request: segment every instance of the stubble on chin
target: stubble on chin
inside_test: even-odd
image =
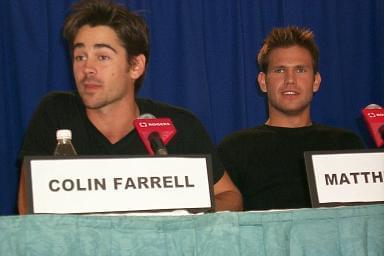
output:
[[[106,105],[106,102],[103,101],[99,99],[97,99],[97,95],[96,95],[93,93],[89,93],[79,92],[81,98],[84,105],[87,109],[97,109],[101,108]]]
[[[287,116],[296,116],[301,114],[309,110],[310,106],[310,102],[300,102],[282,103],[282,102],[275,104],[277,103],[272,103],[270,102],[269,108],[272,108],[281,113]]]

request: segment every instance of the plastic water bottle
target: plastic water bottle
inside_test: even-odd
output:
[[[72,156],[77,155],[77,153],[72,143],[72,134],[71,130],[67,129],[59,129],[61,130],[57,130],[56,134],[57,144],[53,154],[56,156]]]

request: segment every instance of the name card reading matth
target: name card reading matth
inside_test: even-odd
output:
[[[349,205],[380,203],[384,203],[384,150],[364,150],[358,151],[328,151],[306,152],[304,153],[312,205],[315,207],[326,206]]]
[[[185,209],[195,212],[212,210],[213,206],[213,197],[210,158],[205,156],[183,157],[137,157],[121,158],[115,157],[83,158],[66,157],[68,158],[40,159],[28,158],[29,166],[29,172],[28,189],[31,196],[29,203],[31,213],[53,213],[57,214],[72,213],[130,212],[137,211],[155,211]]]

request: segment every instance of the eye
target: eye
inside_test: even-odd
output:
[[[298,67],[296,70],[297,73],[305,73],[306,71],[307,70],[303,67]]]
[[[109,56],[104,55],[100,55],[99,57],[98,55],[98,60],[103,61],[107,61],[111,59]]]
[[[283,68],[277,68],[272,71],[275,73],[284,73],[285,71],[285,69]]]
[[[75,57],[74,55],[74,59],[77,63],[78,62],[86,60],[86,57],[84,55],[76,55]]]

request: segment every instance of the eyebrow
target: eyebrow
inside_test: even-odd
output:
[[[107,44],[101,43],[96,43],[98,44],[94,44],[93,48],[99,49],[103,48],[107,48],[111,50],[117,54],[117,53],[116,49],[115,49],[111,46]],[[72,48],[74,50],[79,48],[83,48],[85,47],[84,43],[75,43]]]
[[[300,64],[296,65],[292,66],[292,67],[297,68],[308,68],[311,66],[304,64]],[[270,67],[274,69],[279,68],[289,68],[289,66],[285,65],[278,65]]]

